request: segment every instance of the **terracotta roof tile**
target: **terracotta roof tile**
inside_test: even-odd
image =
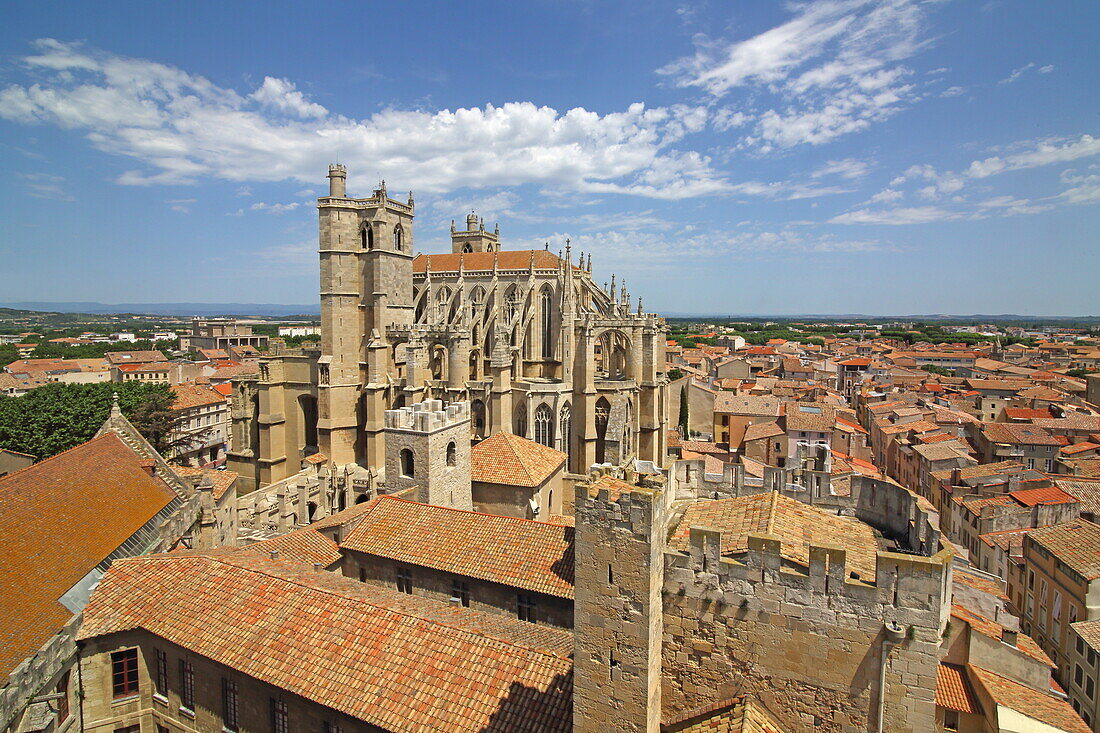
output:
[[[20,662],[60,630],[71,614],[58,599],[177,497],[165,483],[138,466],[141,458],[114,433],[107,433],[67,451],[0,478],[0,604],[0,676],[6,676]]]
[[[477,731],[487,729],[570,731],[572,711],[572,633],[524,622],[499,614],[483,613],[358,582],[290,561],[270,560],[242,552],[150,556],[115,562],[85,609],[80,638],[84,639],[139,628],[245,674],[383,729],[393,731]]]
[[[1009,496],[1025,506],[1032,507],[1038,505],[1047,505],[1076,503],[1077,499],[1056,486],[1026,489],[1010,492]]]
[[[562,466],[568,456],[564,453],[511,433],[500,432],[475,445],[471,452],[471,477],[472,481],[527,487],[538,486]]]
[[[326,569],[341,560],[342,556],[336,543],[313,527],[304,527],[282,535],[257,542],[240,548],[239,552],[249,552],[267,557],[274,551],[278,553],[279,558],[299,561],[306,563],[318,563]]]
[[[951,608],[951,616],[966,622],[975,631],[997,641],[1003,641],[1004,627],[993,620],[979,614],[961,605],[953,604]],[[1022,633],[1017,633],[1015,647],[1029,656],[1049,667],[1054,668],[1054,663],[1031,637]]]
[[[169,465],[173,472],[182,477],[201,477],[208,474],[213,485],[213,496],[215,500],[220,500],[233,485],[239,476],[236,471],[197,468],[188,466]]]
[[[972,689],[963,666],[941,662],[938,669],[936,692],[936,706],[948,709],[971,714],[982,714],[981,706]]]
[[[207,385],[189,384],[185,383],[171,387],[175,397],[173,404],[174,410],[182,410],[211,405],[224,404],[228,401],[224,395]]]
[[[1090,729],[1067,702],[1052,695],[1038,691],[976,666],[968,665],[967,670],[972,673],[971,677],[998,705],[1009,708],[1023,715],[1047,724],[1067,733],[1092,733]]]
[[[1100,525],[1080,518],[1065,523],[1036,529],[1029,534],[1029,540],[1039,544],[1075,571],[1090,581],[1100,577]]]
[[[574,529],[570,527],[430,505],[382,495],[371,501],[372,507],[340,546],[345,549],[564,598],[573,598],[574,560]]]
[[[863,580],[870,581],[875,578],[877,563],[877,546],[872,529],[860,521],[831,514],[775,492],[769,492],[750,496],[690,503],[672,536],[669,546],[682,552],[690,549],[689,536],[691,527],[714,529],[722,533],[721,554],[737,555],[747,552],[748,533],[766,533],[775,535],[781,539],[781,555],[786,560],[808,568],[810,545],[828,545],[846,548],[848,569],[858,573]]]
[[[420,254],[413,261],[413,275],[425,273],[429,260],[432,272],[445,272],[458,271],[460,264],[466,271],[482,271],[493,270],[494,262],[499,270],[526,270],[531,264],[533,255],[535,269],[556,269],[562,261],[558,256],[546,250],[504,250],[497,252],[450,253],[438,254]]]

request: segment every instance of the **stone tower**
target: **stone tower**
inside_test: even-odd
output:
[[[453,403],[444,408],[441,400],[429,400],[409,407],[385,411],[386,491],[391,494],[410,489],[416,490],[413,498],[423,503],[472,510],[471,474],[470,410],[468,401]]]
[[[484,220],[480,218],[472,211],[466,218],[466,230],[456,230],[453,219],[451,225],[452,253],[493,252],[499,251],[500,246],[499,225],[491,232],[485,231]]]
[[[386,376],[395,373],[393,354],[385,337],[387,326],[409,326],[413,319],[412,293],[413,227],[414,206],[411,193],[406,204],[388,198],[384,180],[369,199],[353,199],[346,196],[346,167],[332,164],[329,169],[330,195],[318,200],[322,338],[322,354],[318,362],[318,448],[338,466],[353,464],[380,466],[383,461],[382,432]]]
[[[634,486],[606,475],[593,485],[577,484],[575,502],[576,523],[574,629],[574,731],[600,733],[610,731],[656,733],[660,731],[663,620],[662,603],[666,517],[669,492]]]

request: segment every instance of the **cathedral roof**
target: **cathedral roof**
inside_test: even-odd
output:
[[[111,431],[74,448],[0,478],[0,589],[0,616],[5,622],[0,630],[0,676],[4,677],[62,628],[73,613],[58,600],[177,497],[171,488],[140,465],[142,458]]]
[[[495,252],[450,253],[438,254],[420,254],[413,260],[413,274],[425,274],[429,261],[433,272],[457,272],[461,263],[462,268],[467,271],[489,271],[496,267],[501,270],[518,270],[530,268],[534,255],[534,268],[539,269],[557,269],[562,259],[547,250],[520,250]]]
[[[139,628],[258,680],[390,731],[436,730],[471,731],[494,729],[560,731],[572,729],[572,632],[527,623],[502,614],[486,613],[363,583],[336,574],[312,570],[307,564],[236,551],[147,556],[115,562],[86,607],[80,638],[87,639]]]

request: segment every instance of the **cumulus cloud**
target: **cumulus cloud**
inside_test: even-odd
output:
[[[916,54],[927,43],[922,38],[925,25],[925,4],[914,0],[827,0],[796,5],[793,19],[745,40],[730,42],[697,37],[695,54],[678,60],[658,70],[680,87],[697,87],[718,99],[741,87],[774,94],[777,103],[759,115],[753,132],[742,141],[763,151],[805,144],[817,145],[862,129],[893,114],[916,99],[913,85],[904,81],[912,72],[900,62]]]
[[[242,183],[291,180],[315,183],[334,159],[348,164],[351,190],[370,185],[377,173],[402,186],[428,192],[445,192],[461,186],[473,188],[534,184],[577,191],[610,192],[669,199],[724,192],[731,186],[704,155],[672,146],[707,125],[707,110],[685,104],[653,109],[637,102],[624,110],[603,115],[581,108],[562,111],[524,101],[464,109],[431,111],[387,109],[360,120],[336,115],[310,100],[288,80],[266,77],[260,87],[244,95],[170,66],[87,49],[80,45],[48,39],[35,42],[36,53],[22,59],[32,80],[0,89],[0,118],[27,124],[49,124],[84,132],[97,149],[138,160],[144,167],[121,174],[119,183],[138,185],[189,183],[207,177]]]

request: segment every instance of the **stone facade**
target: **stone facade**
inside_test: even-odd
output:
[[[423,503],[472,510],[469,418],[469,405],[465,402],[452,403],[445,408],[439,399],[385,412],[387,494],[412,490],[411,496]]]
[[[470,434],[482,437],[503,431],[513,432],[569,454],[569,471],[583,474],[596,463],[625,464],[633,458],[663,463],[666,425],[665,322],[634,304],[624,285],[597,286],[591,275],[591,256],[575,261],[568,245],[556,255],[546,250],[506,251],[497,231],[488,232],[475,216],[468,217],[465,231],[452,231],[452,255],[415,255],[413,231],[414,201],[390,199],[384,183],[368,198],[348,198],[344,167],[330,166],[330,194],[318,200],[322,317],[321,349],[261,360],[259,378],[234,381],[232,449],[228,466],[242,475],[242,493],[285,480],[300,471],[300,460],[319,451],[330,461],[333,473],[347,476],[354,500],[377,493],[386,479],[385,412],[430,399],[470,403]]]
[[[601,480],[577,487],[574,730],[659,731],[660,722],[746,694],[781,712],[790,730],[865,731],[876,726],[881,712],[884,731],[925,731],[935,729],[935,692],[941,640],[950,609],[950,553],[940,548],[935,519],[906,489],[884,481],[854,481],[853,496],[833,496],[825,474],[799,473],[775,469],[758,482],[729,469],[724,477],[704,476],[701,461],[678,461],[664,486],[658,477],[651,485]],[[691,526],[689,552],[672,550],[667,539],[687,504],[763,491],[779,491],[830,512],[859,516],[907,552],[878,551],[874,577],[851,577],[844,547],[810,545],[807,567],[793,565],[782,557],[782,526],[773,533],[748,533],[748,553],[735,559],[721,554],[722,539],[718,530]]]

